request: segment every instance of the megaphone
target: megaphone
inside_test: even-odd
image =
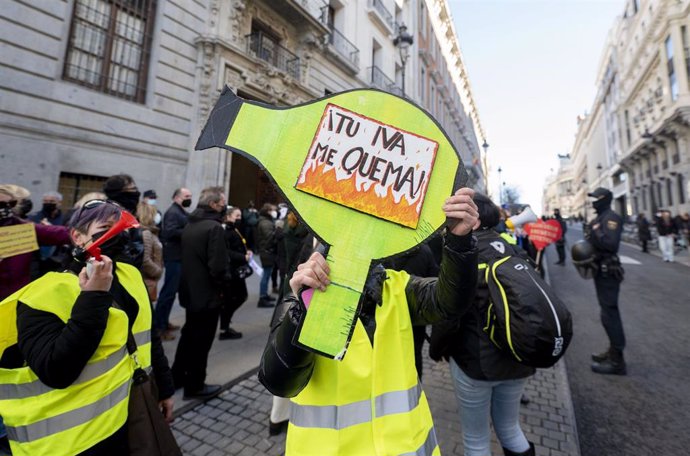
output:
[[[511,230],[515,230],[515,228],[520,227],[525,224],[529,223],[536,222],[538,219],[536,215],[532,210],[530,206],[526,206],[524,210],[519,214],[511,217],[506,220],[506,227]]]
[[[107,241],[127,229],[139,227],[139,223],[133,215],[126,211],[122,210],[119,220],[99,238],[86,249],[75,249],[73,256],[79,261],[84,262],[92,257],[99,262],[101,259],[101,251],[100,246]]]

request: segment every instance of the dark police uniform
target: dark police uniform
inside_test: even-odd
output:
[[[623,360],[622,353],[625,347],[625,337],[618,305],[618,297],[621,283],[623,279],[623,271],[617,253],[620,245],[623,222],[622,217],[609,208],[613,197],[610,191],[600,187],[588,195],[598,199],[593,203],[598,215],[589,225],[586,239],[596,248],[598,269],[594,278],[597,296],[601,310],[601,320],[610,342],[608,356],[604,359],[605,354],[592,356],[596,363],[591,367],[595,372],[625,374],[625,364]]]

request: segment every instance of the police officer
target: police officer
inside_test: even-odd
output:
[[[565,248],[565,243],[567,229],[567,225],[565,221],[562,217],[559,208],[554,208],[554,219],[558,221],[561,226],[562,230],[562,237],[555,242],[558,257],[558,261],[554,264],[565,266],[566,255]]]
[[[587,195],[595,199],[592,204],[598,216],[589,225],[585,236],[595,249],[596,255],[597,270],[594,279],[597,296],[601,310],[601,321],[609,339],[609,349],[601,353],[592,355],[593,363],[591,369],[596,373],[603,374],[626,375],[626,366],[623,356],[623,352],[625,345],[625,337],[618,305],[618,299],[620,284],[623,279],[623,271],[617,254],[621,238],[623,219],[610,208],[613,196],[610,190],[600,187]]]

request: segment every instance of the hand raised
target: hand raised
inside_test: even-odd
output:
[[[79,284],[82,291],[109,291],[111,287],[113,278],[113,264],[111,259],[103,255],[101,261],[90,260],[89,273],[87,275],[87,268],[82,268],[82,269],[79,275]]]
[[[447,226],[449,231],[454,234],[460,236],[465,235],[471,232],[478,219],[478,209],[473,200],[474,190],[467,188],[461,188],[445,201],[443,208],[447,218]]]
[[[300,264],[290,280],[290,287],[296,297],[302,287],[308,287],[325,291],[326,287],[330,282],[328,276],[330,272],[329,266],[322,254],[315,251],[305,263]]]

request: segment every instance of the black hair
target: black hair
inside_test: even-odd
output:
[[[103,192],[110,198],[118,193],[122,191],[123,188],[130,184],[134,182],[133,178],[129,175],[125,174],[118,174],[109,177],[105,182],[103,186]]]
[[[500,221],[500,209],[493,203],[489,197],[476,191],[473,200],[477,206],[480,223],[480,228],[484,229],[496,227]]]

